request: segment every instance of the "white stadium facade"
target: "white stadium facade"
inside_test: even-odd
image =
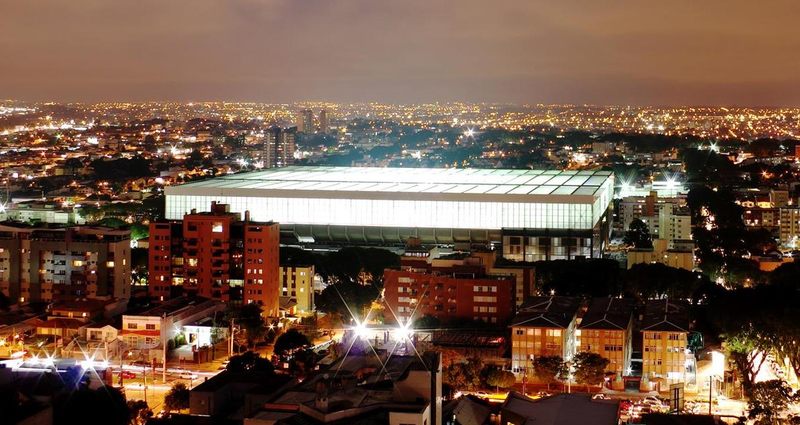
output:
[[[279,221],[283,237],[307,244],[403,245],[409,238],[419,238],[422,243],[448,245],[502,243],[505,258],[522,261],[599,256],[609,235],[609,214],[613,193],[614,175],[608,171],[419,168],[383,168],[292,166],[223,176],[166,188],[166,215],[168,219],[181,219],[185,213],[209,211],[212,201],[228,204],[232,212],[249,211],[253,221]]]

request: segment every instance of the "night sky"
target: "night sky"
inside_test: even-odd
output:
[[[456,100],[525,103],[579,103],[649,105],[800,105],[800,2],[793,0],[676,0],[662,1],[592,0],[583,1],[485,0],[355,0],[351,1],[273,0],[0,0],[0,98],[65,101],[130,100],[213,100],[283,102],[306,100],[403,102],[451,101]]]

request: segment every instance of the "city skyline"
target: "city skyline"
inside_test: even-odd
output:
[[[791,2],[774,2],[768,9],[747,1],[624,5],[608,2],[541,4],[503,4],[487,7],[477,2],[405,3],[339,2],[205,2],[133,5],[84,0],[79,8],[51,2],[7,4],[0,19],[3,51],[12,59],[0,73],[0,90],[4,97],[36,101],[164,100],[195,101],[207,100],[285,102],[306,99],[408,103],[439,101],[474,101],[524,103],[565,103],[611,105],[706,105],[783,106],[800,104],[797,80],[800,61],[793,53],[800,37],[790,28],[798,6]]]

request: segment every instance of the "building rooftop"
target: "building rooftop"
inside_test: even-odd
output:
[[[205,381],[195,386],[191,391],[198,392],[213,392],[218,390],[227,385],[238,384],[251,384],[254,386],[261,386],[266,388],[273,392],[278,390],[292,380],[291,376],[282,374],[257,372],[250,371],[244,372],[233,372],[227,370],[226,369]]]
[[[618,416],[619,402],[610,400],[592,400],[588,394],[561,394],[534,400],[512,390],[502,407],[503,416],[515,416],[521,419],[525,419],[524,423],[528,424],[551,425],[614,425],[618,423]],[[512,420],[508,423],[523,423]]]
[[[545,327],[548,328],[567,328],[575,316],[581,304],[580,299],[572,297],[556,296],[539,296],[531,298],[520,307],[517,314],[511,321],[511,326]]]
[[[167,195],[187,195],[208,193],[208,189],[214,189],[219,196],[241,194],[241,189],[249,189],[258,192],[269,192],[282,197],[327,197],[342,192],[372,194],[382,198],[391,193],[408,195],[408,199],[426,199],[444,197],[462,198],[472,196],[485,200],[489,198],[526,201],[561,202],[569,196],[584,196],[588,202],[606,192],[613,181],[613,173],[609,171],[480,169],[428,168],[327,167],[323,166],[291,166],[280,168],[229,175],[167,188]]]
[[[209,307],[213,305],[215,301],[200,297],[189,298],[184,296],[168,300],[154,307],[136,314],[131,314],[127,316],[146,316],[161,317],[165,315],[169,316],[176,313],[181,310],[192,307],[206,306]]]
[[[42,323],[38,325],[39,328],[58,329],[78,329],[87,326],[86,322],[77,319],[65,318],[53,318]]]
[[[93,312],[102,312],[106,306],[114,302],[111,300],[89,299],[81,299],[77,300],[65,300],[56,302],[51,306],[51,311],[63,311],[82,312],[86,311]]]
[[[651,300],[646,303],[641,328],[642,331],[688,332],[690,325],[690,321],[688,311],[688,305],[682,302],[664,299],[658,300]]]
[[[590,303],[589,307],[583,317],[579,329],[586,329],[623,330],[628,328],[634,309],[635,301],[631,299],[617,298],[594,298]]]
[[[486,348],[484,347],[495,348],[503,346],[505,342],[505,338],[503,335],[487,331],[475,331],[461,330],[457,332],[447,331],[433,331],[432,344],[436,346]]]

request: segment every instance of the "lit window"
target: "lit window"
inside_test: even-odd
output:
[[[75,267],[82,267],[84,264],[85,263],[81,260],[73,260],[72,264],[74,268]]]
[[[113,268],[115,265],[114,261],[108,261],[107,260],[106,265],[108,268]]]
[[[212,227],[212,232],[217,233],[222,233],[223,231],[223,227],[222,223],[214,223]]]

